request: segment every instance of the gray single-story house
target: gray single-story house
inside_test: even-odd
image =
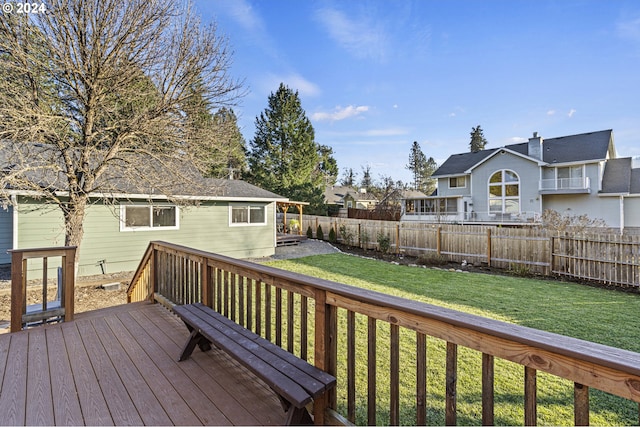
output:
[[[432,176],[438,180],[437,196],[404,199],[402,220],[409,221],[527,223],[536,222],[545,210],[550,209],[569,215],[587,215],[590,219],[602,219],[608,226],[623,229],[627,227],[640,227],[640,164],[635,158],[617,158],[612,129],[594,132],[548,139],[544,139],[535,132],[528,142],[509,145],[504,147],[451,155]]]
[[[167,241],[238,258],[273,256],[276,245],[276,203],[288,199],[242,181],[202,178],[198,190],[190,190],[187,185],[170,199],[162,194],[143,194],[127,191],[117,194],[92,194],[84,222],[84,235],[80,249],[78,275],[86,275],[135,270],[149,242],[155,240]],[[63,246],[65,239],[64,224],[61,210],[57,206],[46,203],[32,192],[13,189],[5,191],[11,202],[0,212],[0,264],[11,263],[6,250],[23,248]]]

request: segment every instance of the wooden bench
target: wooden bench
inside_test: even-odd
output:
[[[223,350],[270,386],[279,397],[286,413],[286,425],[308,423],[314,422],[307,411],[306,405],[322,396],[336,385],[336,378],[248,330],[201,303],[174,306],[173,310],[184,322],[191,333],[180,357],[180,361],[187,360],[197,345],[204,351],[210,350],[210,343]]]

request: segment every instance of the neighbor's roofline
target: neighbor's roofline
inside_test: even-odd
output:
[[[205,201],[249,201],[262,202],[289,201],[289,198],[279,197],[270,198],[262,197],[248,197],[226,196],[197,196],[177,195],[169,196],[158,194],[108,193],[94,192],[96,193],[89,193],[89,197],[102,198],[115,198],[146,199],[144,200],[154,199],[165,200],[174,199],[194,201],[198,200]],[[32,196],[36,197],[41,196],[45,193],[30,190],[9,190],[7,194],[14,195]],[[56,191],[54,195],[63,197],[69,195],[69,191]]]
[[[485,157],[465,171],[464,173],[471,174],[473,169],[474,169],[500,153],[507,152],[516,156],[530,161],[538,164],[538,166],[544,166],[548,164],[541,160],[518,152],[505,147],[500,147],[502,148],[497,148],[494,152]]]

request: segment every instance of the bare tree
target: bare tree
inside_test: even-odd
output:
[[[83,236],[83,220],[92,195],[99,194],[108,197],[123,190],[123,185],[135,184],[136,190],[146,189],[147,194],[175,195],[188,179],[197,184],[201,173],[207,170],[214,144],[222,139],[192,131],[195,120],[192,107],[197,101],[213,108],[233,105],[242,94],[242,83],[229,77],[231,56],[226,39],[217,34],[215,25],[203,26],[189,3],[163,0],[48,0],[45,14],[0,14],[0,134],[3,173],[0,177],[0,190],[6,202],[9,189],[31,190],[33,195],[58,206],[62,210],[65,226],[65,244],[79,246]]]

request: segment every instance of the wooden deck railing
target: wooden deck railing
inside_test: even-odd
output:
[[[446,376],[440,386],[444,392],[444,423],[456,425],[458,413],[458,368],[465,359],[458,354],[461,348],[471,349],[479,355],[477,376],[481,393],[482,411],[473,423],[494,424],[494,404],[505,401],[494,397],[495,366],[500,358],[522,366],[523,423],[528,426],[537,424],[537,372],[542,371],[573,382],[574,423],[581,426],[589,423],[589,388],[598,389],[634,402],[640,402],[640,354],[551,333],[489,319],[444,308],[298,274],[163,242],[151,242],[128,290],[130,301],[153,297],[166,305],[203,302],[235,321],[338,377],[338,390],[329,396],[328,406],[351,422],[398,425],[407,405],[406,394],[409,389],[414,424],[421,425],[427,423],[427,407],[433,404],[427,400],[427,340],[432,345],[433,338],[445,341]],[[379,408],[382,390],[388,390],[388,408]],[[377,360],[384,349],[388,365]],[[366,407],[366,414],[356,415],[356,409]],[[407,378],[411,378],[414,385],[406,386]],[[389,419],[378,419],[383,412]],[[388,341],[380,339],[388,334]]]
[[[12,263],[11,282],[11,332],[20,331],[26,323],[42,321],[50,318],[59,317],[69,322],[74,319],[74,294],[75,278],[74,269],[76,246],[68,247],[38,248],[10,250]],[[38,308],[27,314],[28,259],[42,259],[42,299]],[[60,294],[56,297],[60,299],[54,304],[49,304],[47,292],[48,284],[49,258],[60,257],[61,276],[58,283]]]

